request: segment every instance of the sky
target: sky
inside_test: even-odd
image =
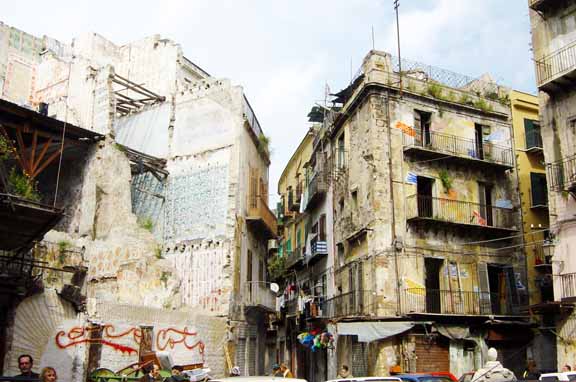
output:
[[[323,100],[326,83],[333,93],[348,85],[351,74],[357,71],[364,57],[372,47],[372,28],[375,48],[395,54],[398,48],[393,0],[102,0],[95,2],[63,0],[40,1],[31,0],[3,3],[0,21],[37,36],[47,35],[67,43],[80,33],[95,32],[119,45],[151,35],[157,34],[180,43],[186,57],[216,77],[231,79],[234,84],[242,85],[266,134],[271,139],[272,157],[270,179],[271,201],[276,200],[277,182],[285,165],[310,126],[306,116],[314,103]],[[536,91],[531,49],[527,0],[399,0],[401,47],[403,57],[475,77],[488,73],[501,84],[519,90],[532,93]]]

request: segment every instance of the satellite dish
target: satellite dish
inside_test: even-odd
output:
[[[279,289],[279,285],[276,283],[271,283],[270,286],[271,291],[275,293],[278,293]]]

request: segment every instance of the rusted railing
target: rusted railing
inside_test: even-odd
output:
[[[562,75],[576,69],[576,42],[573,42],[565,47],[535,61],[538,86],[541,86]]]
[[[554,191],[565,191],[573,189],[576,187],[576,155],[556,162],[547,164],[547,179],[550,189]]]
[[[421,288],[409,288],[401,291],[402,310],[404,314],[413,313],[424,313],[454,315],[514,315],[521,311],[522,306],[513,306],[509,297],[498,293],[471,291],[466,291],[440,290]]]
[[[407,198],[407,220],[421,218],[460,224],[465,224],[481,226],[511,229],[515,226],[515,212],[511,209],[485,205],[477,203],[419,195],[412,195]]]
[[[242,300],[245,306],[262,307],[273,311],[276,310],[276,296],[274,292],[270,289],[270,283],[261,281],[252,281],[244,284],[244,289],[243,293]]]
[[[258,120],[246,96],[243,96],[243,113],[244,117],[249,124],[253,131],[255,135],[259,138],[263,133],[262,129]]]
[[[419,131],[413,131],[413,135],[403,134],[404,147],[420,148],[441,153],[455,156],[480,160],[487,162],[496,163],[508,166],[513,166],[513,153],[511,148],[484,141],[480,145],[476,140],[443,133],[433,132],[432,131],[423,133]]]
[[[319,307],[322,317],[332,318],[362,316],[368,316],[375,313],[373,292],[366,290],[361,290],[357,291],[354,291],[335,296],[320,303]]]

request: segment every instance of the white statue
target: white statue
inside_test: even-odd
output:
[[[484,367],[476,371],[473,377],[471,382],[501,382],[516,381],[516,378],[513,372],[508,369],[504,368],[501,363],[496,359],[498,354],[495,348],[489,348],[487,356],[488,360],[484,366]]]

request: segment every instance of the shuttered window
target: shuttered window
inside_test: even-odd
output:
[[[534,148],[541,148],[542,144],[541,131],[539,121],[527,119],[524,119],[526,146],[527,149]]]

